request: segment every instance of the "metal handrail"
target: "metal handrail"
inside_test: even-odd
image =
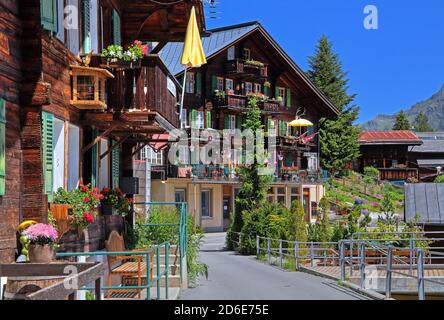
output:
[[[55,257],[62,258],[78,257],[109,256],[126,256],[129,258],[136,256],[145,256],[146,260],[146,274],[147,284],[139,286],[101,286],[100,289],[104,291],[115,290],[146,290],[147,294],[147,300],[151,300],[151,286],[156,282],[157,290],[157,299],[161,300],[161,281],[162,277],[165,277],[165,300],[169,298],[168,280],[169,272],[169,264],[168,260],[169,252],[169,242],[165,242],[162,244],[156,246],[145,251],[129,252],[131,251],[119,252],[109,252],[105,251],[95,252],[79,252],[57,253]],[[151,253],[156,253],[156,267],[157,273],[156,278],[151,279],[150,275],[151,273]],[[161,273],[160,266],[160,250],[164,247],[165,249],[165,271]],[[94,290],[94,288],[86,287],[77,289],[87,291]]]

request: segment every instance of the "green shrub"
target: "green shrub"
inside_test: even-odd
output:
[[[433,182],[438,183],[444,183],[444,174],[443,174],[439,176],[435,179],[435,181]]]
[[[380,173],[378,169],[373,167],[365,167],[364,170],[364,179],[363,179],[366,184],[375,184],[377,183],[379,179]]]

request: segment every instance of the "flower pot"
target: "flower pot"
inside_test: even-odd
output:
[[[31,263],[50,263],[53,261],[54,255],[54,248],[50,245],[30,245],[29,248],[29,259]]]

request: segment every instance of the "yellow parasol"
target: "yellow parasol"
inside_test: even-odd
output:
[[[200,35],[196,15],[196,11],[193,5],[190,15],[190,19],[188,25],[185,39],[183,52],[181,60],[181,64],[186,67],[184,74],[182,97],[180,108],[180,112],[179,117],[180,117],[181,129],[183,125],[182,117],[185,89],[187,73],[187,68],[196,68],[201,66],[207,63],[206,57],[203,48]]]
[[[293,127],[310,127],[315,125],[310,121],[305,119],[300,118],[300,119],[293,120],[293,121],[288,124],[288,126]]]

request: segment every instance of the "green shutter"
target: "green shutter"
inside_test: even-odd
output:
[[[272,118],[269,118],[268,121],[267,126],[269,132],[273,127],[273,122]]]
[[[116,188],[119,187],[120,175],[120,146],[114,148],[111,153],[111,165],[112,175],[111,173],[112,179],[112,188]],[[116,145],[114,144],[118,143],[112,140],[111,142],[111,146]]]
[[[91,43],[91,27],[90,6],[90,0],[82,0],[82,32],[83,40],[82,38],[83,48],[83,53],[87,53],[91,51],[92,44]]]
[[[4,196],[6,192],[6,107],[6,103],[4,99],[0,99],[0,196]]]
[[[206,128],[212,128],[212,115],[210,111],[207,111],[206,114]]]
[[[275,89],[275,98],[278,99],[276,98],[280,97],[279,92],[279,87],[276,86]]]
[[[98,143],[97,143],[92,147],[91,152],[91,183],[92,187],[97,187],[98,185]],[[93,141],[97,138],[98,134],[98,130],[94,129],[92,132],[92,141]]]
[[[264,87],[264,94],[268,97],[270,97],[270,88],[268,87]]]
[[[236,118],[236,129],[242,129],[242,117],[239,115],[237,115]]]
[[[285,121],[279,121],[279,136],[284,137],[286,136],[287,129],[287,125]]]
[[[192,109],[191,112],[190,117],[190,121],[191,123],[190,124],[191,128],[195,128],[197,127],[196,122],[197,124],[197,111],[196,109]]]
[[[287,108],[290,108],[292,103],[292,94],[291,89],[287,88],[286,91],[286,104]]]
[[[224,114],[224,129],[229,129],[229,116],[228,114]]]
[[[212,78],[212,93],[214,93],[217,89],[217,76],[213,75]]]
[[[54,115],[46,112],[42,112],[42,152],[43,168],[44,188],[44,192],[48,197],[48,201],[52,203],[53,195],[54,160]]]
[[[43,28],[54,33],[58,33],[58,25],[57,4],[57,0],[40,0],[41,18],[41,23],[43,27]]]
[[[113,40],[113,44],[117,45],[121,45],[122,40],[121,39],[121,20],[119,15],[117,11],[115,10],[113,10],[112,15],[112,20]]]
[[[196,91],[195,89],[196,94],[200,96],[201,94],[202,96],[202,76],[201,72],[197,72],[196,75]]]

